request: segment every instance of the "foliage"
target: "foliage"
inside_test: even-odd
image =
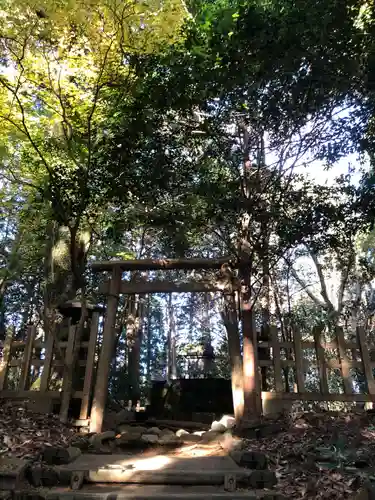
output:
[[[240,2],[236,0],[191,1],[186,5],[181,1],[120,3],[114,0],[25,1],[0,0],[0,57],[1,183],[0,216],[0,330],[4,333],[6,323],[39,321],[47,310],[80,290],[95,298],[100,278],[87,271],[87,263],[97,259],[146,257],[245,254],[251,263],[252,304],[258,326],[262,326],[267,299],[271,320],[290,335],[292,324],[308,334],[318,322],[349,323],[350,317],[367,325],[369,334],[373,329],[373,264],[374,178],[372,171],[354,188],[350,176],[337,179],[333,186],[319,186],[300,173],[302,167],[320,159],[327,167],[354,151],[373,162],[374,96],[374,22],[371,2],[324,0],[313,2],[284,0]],[[217,363],[219,373],[228,377],[227,341],[212,297],[180,298],[176,315],[180,354],[197,350],[204,338],[210,337],[223,360]],[[167,332],[166,297],[151,298],[149,315],[141,318],[141,381],[149,383],[151,375],[165,366]],[[121,400],[129,387],[126,331],[119,334],[118,356],[114,358],[111,390]],[[342,278],[338,301],[326,301],[321,292],[335,273]],[[318,276],[318,287],[304,289],[301,284],[315,265]],[[295,263],[299,258],[315,259],[297,274]]]

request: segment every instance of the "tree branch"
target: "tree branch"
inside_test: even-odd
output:
[[[333,312],[337,312],[334,306],[330,300],[328,296],[328,294],[325,280],[323,272],[322,266],[319,261],[317,255],[314,251],[310,249],[309,251],[316,268],[321,288],[321,295],[323,298],[327,308],[331,311]]]
[[[296,281],[307,294],[313,302],[319,306],[325,308],[323,309],[327,309],[327,304],[312,292],[309,285],[300,277],[294,268],[293,268],[291,263],[285,259],[290,269],[291,274]]]

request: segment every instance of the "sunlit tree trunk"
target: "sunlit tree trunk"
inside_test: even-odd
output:
[[[249,267],[242,268],[242,280],[244,284],[244,291],[242,295],[242,302],[241,306],[242,314],[243,342],[243,368],[244,408],[244,421],[252,419],[261,413],[261,402],[259,386],[259,379],[257,367],[258,366],[257,343],[257,334],[255,326],[253,303],[251,291],[251,277]]]
[[[224,307],[222,313],[222,317],[227,333],[229,357],[231,372],[232,396],[233,400],[234,414],[237,422],[240,423],[242,419],[244,411],[243,375],[243,369],[239,330],[238,325],[238,308],[236,302],[236,298],[234,294],[229,295],[225,294],[223,299],[224,303]]]
[[[253,252],[250,244],[251,240],[252,222],[251,212],[246,211],[242,214],[239,224],[238,253],[241,263],[239,274],[243,287],[241,294],[241,311],[243,342],[243,380],[244,402],[244,411],[243,420],[251,420],[255,416],[261,413],[261,404],[258,375],[257,336],[255,328],[252,291],[252,268],[253,264],[252,260]],[[250,199],[253,180],[252,177],[252,167],[249,154],[250,142],[249,133],[245,123],[242,127],[243,153],[243,173],[241,187],[241,191],[242,197],[246,200]]]

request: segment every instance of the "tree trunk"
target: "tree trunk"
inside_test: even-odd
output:
[[[224,309],[222,312],[222,318],[227,332],[229,356],[231,372],[232,395],[233,401],[234,413],[237,423],[239,424],[243,418],[244,408],[243,377],[243,370],[238,320],[236,300],[234,294],[229,295],[225,294],[224,297]]]
[[[253,314],[253,308],[251,292],[251,282],[250,269],[247,267],[241,269],[245,289],[242,295],[242,315],[243,337],[243,368],[244,406],[244,420],[252,420],[261,413],[261,400],[259,386],[259,379],[257,367],[258,366],[257,345],[257,336]]]
[[[6,308],[5,304],[6,294],[8,287],[12,282],[18,269],[19,265],[19,250],[22,240],[23,235],[23,231],[18,230],[13,241],[9,254],[7,255],[6,264],[2,270],[2,276],[0,280],[0,340],[5,340],[6,334]],[[6,237],[8,229],[6,229]]]
[[[146,316],[147,324],[146,322],[147,340],[147,352],[146,367],[147,379],[148,387],[150,387],[152,378],[151,367],[152,345],[152,330],[150,322],[151,318],[150,297],[150,295],[147,296]]]
[[[270,341],[270,298],[269,255],[269,243],[267,223],[261,223],[261,237],[263,241],[262,248],[262,288],[260,296],[261,302],[261,314],[262,318],[261,335],[261,340],[266,342]],[[267,377],[268,372],[267,367],[261,367],[261,385],[262,391],[269,391]],[[258,350],[259,359],[266,360],[270,360],[270,350],[267,348],[263,348]]]
[[[282,297],[279,297],[279,291],[276,280],[274,277],[271,281],[273,286],[273,292],[274,302],[276,310],[276,317],[277,321],[280,325],[281,333],[281,337],[283,342],[292,341],[292,337],[289,332],[290,332],[290,326],[285,324],[284,318],[282,312]],[[284,375],[285,383],[285,391],[290,393],[289,375],[291,367],[287,366],[282,369]],[[286,349],[286,358],[289,360],[293,360],[293,356],[290,349]],[[296,371],[294,368],[295,375],[293,379],[297,380]]]
[[[176,327],[174,315],[172,297],[171,292],[168,297],[168,316],[169,320],[168,337],[168,381],[173,380],[177,378],[177,367],[176,344]]]
[[[142,328],[143,308],[138,296],[129,296],[129,310],[126,327],[128,350],[128,368],[129,386],[130,398],[135,405],[140,398],[140,348],[142,340]]]
[[[1,282],[0,291],[0,340],[4,341],[6,337],[6,320],[5,316],[6,312],[5,299],[6,289],[6,285],[5,280],[2,284]]]

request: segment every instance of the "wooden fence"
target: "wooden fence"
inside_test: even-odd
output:
[[[313,341],[302,341],[298,332],[290,342],[281,341],[276,328],[270,328],[270,342],[258,342],[258,348],[269,349],[270,359],[258,360],[258,366],[273,368],[274,391],[261,393],[263,399],[277,399],[311,401],[367,402],[375,402],[375,385],[374,376],[375,362],[371,360],[370,352],[375,351],[375,347],[367,344],[364,328],[358,327],[354,338],[349,341],[345,339],[342,328],[337,327],[335,331],[335,338],[328,343],[323,340],[322,330],[318,328],[313,329]],[[311,391],[306,386],[306,372],[315,368],[319,384],[319,390]],[[361,378],[365,381],[367,388],[366,394],[357,392],[353,378],[353,369],[362,373]],[[294,382],[293,392],[286,392],[283,371],[287,366],[292,371]],[[342,391],[330,392],[329,387],[329,373],[332,369],[335,373],[336,380],[341,378]],[[309,360],[304,354],[304,350],[309,350]]]
[[[61,341],[56,339],[62,338],[58,328],[55,336],[48,337],[46,343],[36,336],[36,327],[28,326],[25,341],[14,340],[14,332],[10,329],[4,342],[0,344],[0,350],[2,354],[0,358],[0,398],[6,398],[29,399],[33,400],[44,399],[56,400],[61,403],[60,414],[67,416],[71,397],[80,400],[80,419],[87,419],[94,378],[97,355],[97,343],[99,319],[99,313],[94,313],[87,334],[79,344],[80,357],[73,372],[74,377],[80,369],[84,373],[79,381],[80,388],[73,387],[70,395],[69,383],[68,379],[72,372],[71,368],[76,337],[76,326],[69,324],[65,334],[68,340]],[[53,383],[53,376],[56,372],[60,381],[59,388],[50,388]],[[13,382],[13,388],[9,387]],[[61,353],[62,358],[58,359]]]
[[[345,339],[342,328],[336,328],[334,339],[329,342],[324,342],[322,331],[318,329],[313,330],[312,340],[302,342],[300,334],[295,334],[291,341],[282,341],[276,328],[271,328],[269,342],[258,342],[258,348],[269,351],[269,359],[258,359],[258,367],[267,367],[273,376],[274,390],[262,393],[262,399],[273,399],[313,401],[364,402],[375,402],[375,382],[374,377],[375,361],[372,361],[370,353],[375,351],[375,347],[367,344],[364,328],[358,328],[355,337],[349,341]],[[70,325],[66,334],[67,340],[55,342],[54,337],[49,337],[46,343],[37,338],[35,327],[29,326],[25,340],[14,340],[13,332],[9,331],[5,341],[0,347],[0,398],[26,398],[34,400],[41,398],[49,398],[61,402],[60,415],[67,415],[71,395],[65,396],[69,390],[68,375],[72,360],[75,341],[76,327]],[[85,420],[89,417],[89,411],[98,355],[97,348],[99,313],[94,313],[88,333],[80,344],[80,357],[76,366],[83,371],[79,379],[80,388],[73,385],[72,397],[80,400],[80,419]],[[353,378],[353,370],[361,371],[361,380],[365,382],[367,390],[360,394]],[[334,371],[336,381],[341,380],[341,390],[330,392],[330,371]],[[314,369],[319,386],[318,390],[311,390],[311,384],[306,374]],[[286,392],[285,372],[287,367],[293,381],[293,392]],[[58,388],[52,388],[54,372],[62,385]],[[16,383],[10,375],[17,371]],[[56,352],[62,353],[62,358],[58,359]],[[13,380],[13,388],[8,387]]]

